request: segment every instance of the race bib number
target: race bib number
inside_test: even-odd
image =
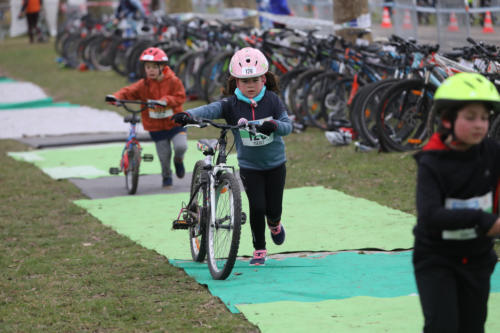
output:
[[[172,109],[167,109],[159,111],[157,110],[150,109],[149,112],[149,117],[153,119],[162,119],[167,118],[173,115],[174,114]]]
[[[445,203],[445,208],[450,209],[479,209],[489,213],[493,212],[492,211],[492,192],[489,192],[484,195],[479,197],[475,197],[467,199],[462,199],[446,198]]]
[[[257,68],[254,66],[251,66],[247,67],[242,67],[242,73],[246,75],[253,75],[257,73]]]
[[[462,199],[446,198],[445,203],[445,208],[450,209],[473,209],[482,210],[491,213],[492,211],[492,192],[489,192],[484,195],[479,197],[475,197],[467,199]],[[473,228],[465,228],[467,229],[449,230],[443,230],[442,234],[442,238],[446,240],[468,240],[473,239],[478,237],[477,231]]]
[[[261,133],[257,133],[256,135],[250,132],[246,129],[242,128],[241,130],[240,128],[240,134],[242,141],[243,145],[255,147],[267,145],[273,141],[274,135],[273,133],[269,136],[266,135]]]
[[[274,138],[274,133],[272,133],[268,136],[262,133],[258,133],[254,134],[247,129],[249,128],[240,128],[240,134],[242,141],[243,145],[253,147],[264,146],[272,142]],[[272,119],[272,117],[266,117],[268,118],[258,120],[250,121],[249,124],[253,124],[258,125],[262,124],[263,121]]]

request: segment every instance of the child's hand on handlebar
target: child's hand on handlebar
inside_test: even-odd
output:
[[[113,95],[106,95],[105,100],[108,104],[115,105],[115,106],[118,105],[117,98]]]
[[[260,125],[256,126],[257,131],[264,134],[268,136],[275,131],[276,131],[277,127],[277,125],[275,121],[265,121]]]
[[[194,121],[194,120],[189,113],[185,112],[179,112],[181,113],[177,113],[172,116],[172,120],[174,120],[174,121],[182,126],[184,126],[190,123],[193,123]]]

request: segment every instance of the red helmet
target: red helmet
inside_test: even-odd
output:
[[[154,47],[150,47],[145,50],[141,55],[139,60],[145,62],[166,63],[168,60],[166,53],[162,50],[158,48]]]

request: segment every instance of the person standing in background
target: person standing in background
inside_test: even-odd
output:
[[[28,32],[30,43],[33,43],[35,40],[35,32],[37,36],[40,32],[38,25],[38,21],[41,9],[43,4],[42,0],[23,0],[22,8],[18,16],[19,19],[26,17],[28,26]]]

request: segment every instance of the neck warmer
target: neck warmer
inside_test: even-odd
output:
[[[262,89],[258,95],[254,98],[252,99],[245,96],[243,94],[237,87],[235,90],[235,94],[238,100],[245,102],[253,106],[253,107],[257,107],[257,102],[258,102],[262,99],[264,95],[266,90],[266,86],[264,85]]]

